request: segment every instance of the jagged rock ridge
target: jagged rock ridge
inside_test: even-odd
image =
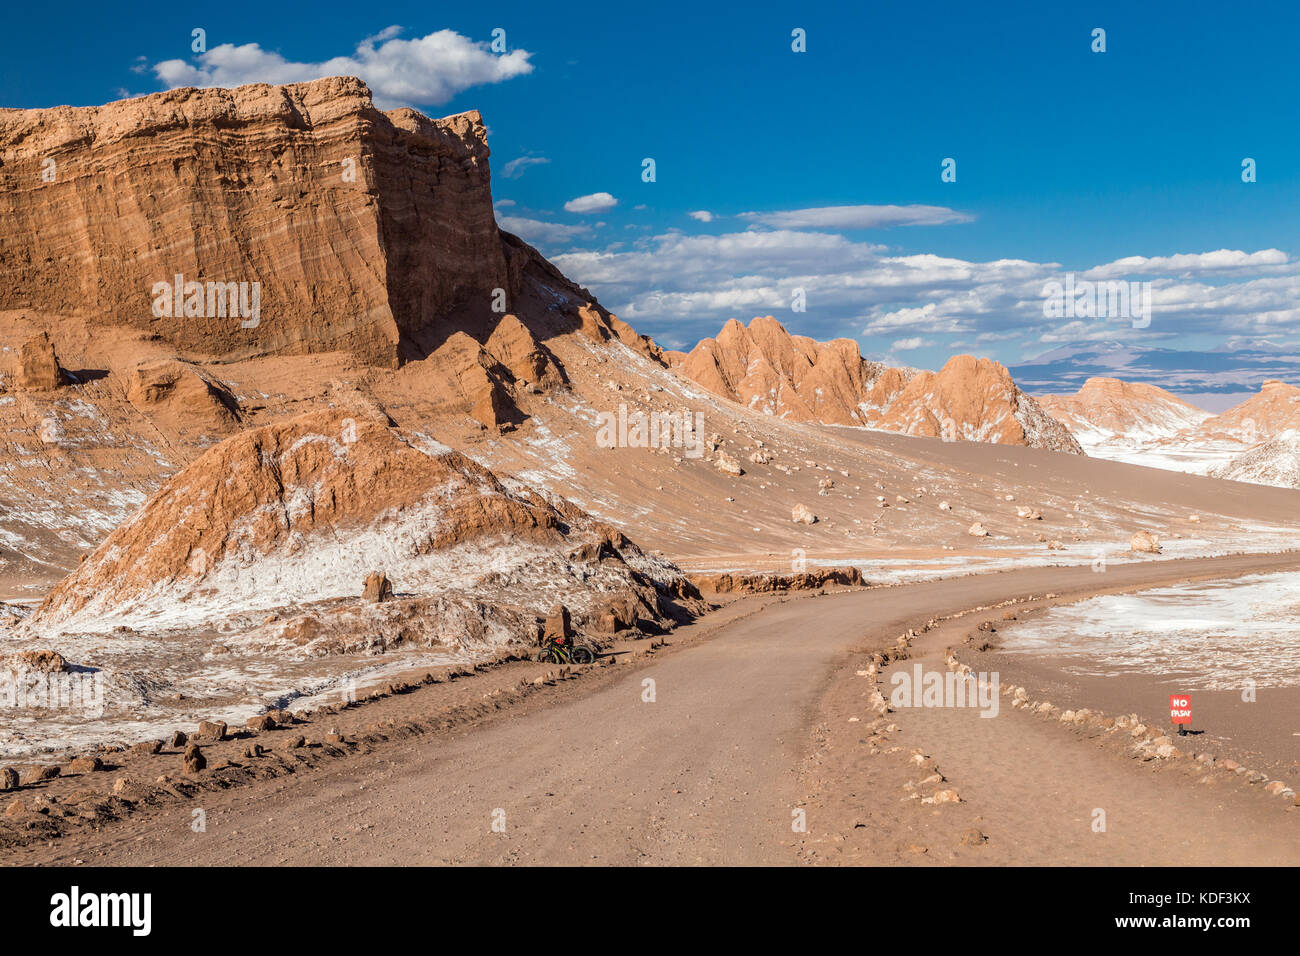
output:
[[[790,420],[861,426],[925,437],[1026,445],[1081,454],[1082,450],[1069,431],[1046,414],[1033,399],[1019,389],[1003,366],[990,360],[956,355],[938,373],[891,367],[862,358],[856,341],[842,338],[823,344],[805,336],[792,335],[772,316],[754,318],[748,327],[732,318],[715,337],[702,340],[690,353],[665,353],[678,372],[714,392],[762,413]]]

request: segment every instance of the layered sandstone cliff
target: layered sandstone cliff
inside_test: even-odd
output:
[[[179,89],[98,107],[0,111],[0,215],[10,227],[0,231],[0,309],[30,309],[147,331],[195,356],[224,358],[346,350],[371,363],[390,366],[418,351],[411,340],[438,317],[467,306],[489,315],[494,289],[516,292],[529,250],[499,233],[492,208],[486,132],[477,111],[435,120],[410,110],[379,111],[365,85],[355,78],[339,77],[283,86],[255,85],[233,89]],[[159,302],[164,288],[178,286],[181,302]]]

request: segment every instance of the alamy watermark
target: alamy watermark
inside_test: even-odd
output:
[[[998,673],[941,671],[925,671],[920,663],[916,663],[911,670],[899,669],[892,674],[890,681],[892,687],[889,703],[895,709],[915,707],[964,707],[979,708],[981,717],[997,717],[999,710],[999,691],[1000,679]]]
[[[1145,328],[1150,325],[1152,293],[1150,282],[1131,282],[1119,280],[1100,281],[1076,280],[1075,273],[1066,273],[1064,284],[1054,279],[1045,283],[1041,292],[1044,298],[1043,313],[1046,318],[1105,318],[1130,320],[1133,328]]]
[[[152,286],[153,304],[152,313],[155,318],[239,318],[241,329],[256,329],[260,324],[261,286],[259,281],[246,282],[218,281],[185,281],[183,274],[177,273],[171,282],[159,281]]]
[[[105,708],[105,689],[102,672],[80,673],[46,673],[29,670],[0,673],[0,710],[49,710],[76,711],[91,716],[102,716]]]
[[[706,446],[702,437],[703,413],[688,410],[645,413],[641,411],[629,412],[626,404],[620,404],[617,411],[602,411],[597,413],[596,426],[596,445],[601,448],[679,448],[686,458],[696,459],[704,457]]]

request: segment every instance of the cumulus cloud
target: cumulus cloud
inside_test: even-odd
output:
[[[709,210],[697,210],[687,213],[691,218],[704,223],[709,223],[713,221],[715,217]]]
[[[1240,250],[1221,249],[1212,252],[1156,257],[1131,256],[1088,270],[1083,277],[1087,279],[1107,279],[1131,276],[1162,275],[1196,276],[1242,272],[1257,272],[1273,267],[1285,267],[1290,264],[1287,254],[1275,248],[1248,253]]]
[[[506,216],[498,218],[498,223],[501,228],[518,236],[528,242],[536,244],[541,243],[556,245],[568,244],[579,237],[591,234],[592,229],[584,225],[568,225],[543,221],[525,217]]]
[[[617,205],[617,199],[607,192],[599,192],[578,197],[564,203],[564,210],[573,213],[586,213],[606,210]]]
[[[807,208],[787,211],[742,213],[739,218],[771,227],[790,229],[862,229],[914,225],[939,225],[972,221],[973,217],[946,207],[925,205],[851,205]]]
[[[1266,249],[1261,253],[1233,251],[1141,259],[1141,267],[1151,279],[1152,324],[1135,330],[1131,318],[1049,319],[1044,314],[1044,286],[1065,279],[1066,271],[1059,263],[1012,259],[974,261],[925,253],[897,254],[886,247],[829,232],[749,229],[718,235],[691,235],[675,230],[642,239],[622,248],[568,248],[552,258],[565,273],[597,294],[607,306],[645,332],[687,342],[715,333],[727,318],[772,314],[792,320],[800,332],[825,337],[848,335],[880,340],[877,349],[907,350],[900,344],[916,338],[944,349],[959,341],[999,343],[998,354],[1010,361],[1058,343],[1127,339],[1153,345],[1193,336],[1281,336],[1300,324],[1300,264]],[[794,290],[805,290],[808,312],[790,313]],[[1086,272],[1109,276],[1112,262]]]
[[[477,42],[448,29],[409,40],[398,38],[401,27],[391,27],[361,41],[353,53],[317,62],[290,61],[274,51],[263,50],[259,44],[221,44],[197,56],[196,62],[174,59],[157,63],[152,68],[159,80],[169,88],[188,86],[209,87],[232,87],[254,83],[285,84],[338,75],[358,75],[372,90],[377,104],[384,108],[402,105],[440,105],[470,87],[501,82],[533,72],[530,53],[522,48],[495,55],[486,42]]]
[[[932,341],[919,337],[911,337],[894,341],[890,347],[896,351],[911,351],[930,346],[934,344]]]
[[[525,156],[511,160],[503,165],[502,174],[505,178],[515,179],[521,177],[528,167],[536,165],[550,164],[549,158],[539,156],[535,157]]]

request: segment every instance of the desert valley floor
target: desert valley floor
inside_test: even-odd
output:
[[[730,322],[688,352],[666,350],[619,319],[495,218],[483,117],[379,110],[359,79],[338,77],[282,86],[174,90],[93,108],[0,111],[5,174],[27,184],[0,197],[28,226],[0,255],[0,674],[6,681],[0,740],[0,864],[1260,864],[1299,863],[1300,543],[1300,388],[1270,378],[1230,410],[1213,416],[1159,389],[1093,378],[1075,396],[1029,396],[997,361],[958,354],[934,372],[867,362],[854,342],[793,335],[771,315]],[[215,275],[266,278],[259,320],[151,313],[146,290]],[[910,706],[893,693],[922,671],[978,696],[981,705]],[[541,663],[537,650],[555,636],[591,643],[594,664]],[[14,705],[53,686],[91,687],[95,706]],[[1192,693],[1196,718],[1184,737],[1170,725],[1169,696]],[[47,152],[63,156],[64,178],[45,184],[37,171]],[[322,173],[360,155],[359,183]]]

